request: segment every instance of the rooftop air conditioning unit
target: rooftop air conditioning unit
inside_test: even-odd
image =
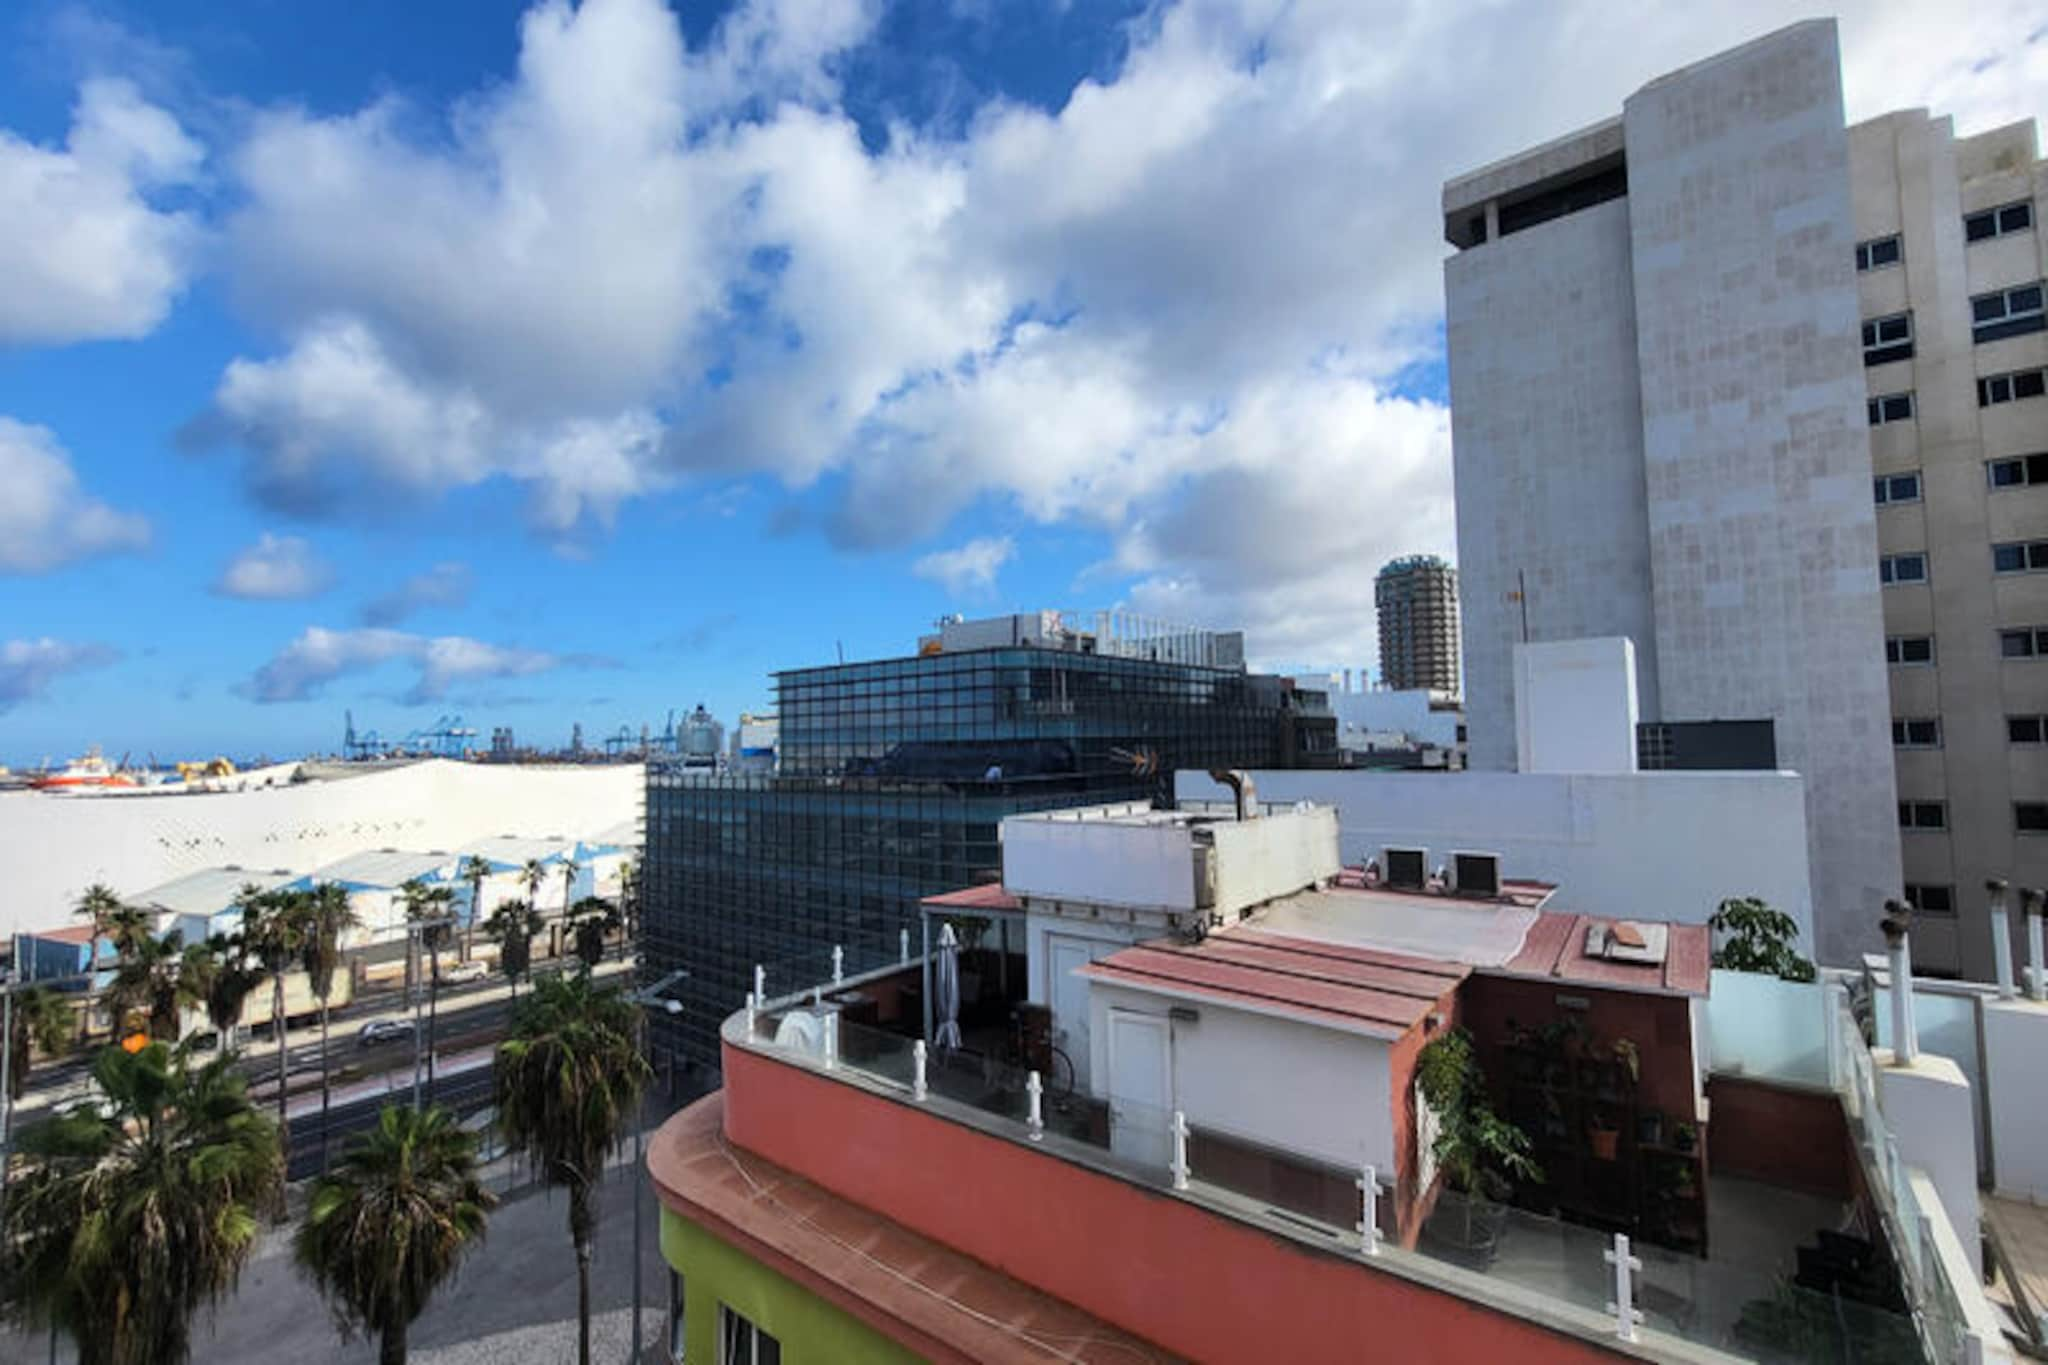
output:
[[[1500,859],[1498,854],[1454,851],[1451,856],[1449,885],[1447,889],[1458,895],[1486,899],[1498,898],[1501,890]]]
[[[1428,855],[1426,849],[1388,846],[1383,851],[1383,866],[1385,870],[1385,883],[1389,888],[1420,891],[1426,888],[1428,877],[1427,867]]]

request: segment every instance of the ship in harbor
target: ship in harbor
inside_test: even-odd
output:
[[[96,745],[82,757],[72,760],[63,769],[47,769],[29,777],[27,785],[34,790],[57,791],[132,788],[142,785],[137,775],[107,761]]]

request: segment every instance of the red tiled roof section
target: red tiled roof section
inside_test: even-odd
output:
[[[922,905],[941,910],[962,911],[1017,911],[1021,909],[1021,901],[998,883],[987,883],[927,897],[920,901]]]
[[[1666,957],[1662,964],[1639,964],[1584,956],[1584,945],[1587,927],[1614,925],[1613,919],[1581,915],[1544,913],[1531,928],[1519,953],[1502,968],[1511,973],[1555,977],[1562,980],[1621,988],[1653,989],[1700,996],[1709,994],[1711,965],[1711,931],[1704,925],[1668,924]]]
[[[1460,964],[1236,929],[1190,945],[1162,939],[1126,949],[1078,970],[1092,979],[1179,996],[1193,996],[1388,1039],[1397,1037],[1423,1018],[1466,977],[1469,969]]]
[[[719,1091],[691,1105],[661,1127],[647,1153],[649,1170],[665,1206],[931,1359],[1011,1365],[1070,1360],[1093,1365],[1172,1365],[1178,1358],[989,1266],[977,1262],[728,1142],[724,1136],[724,1095]]]

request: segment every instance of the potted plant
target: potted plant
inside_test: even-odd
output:
[[[1591,1153],[1598,1161],[1612,1162],[1617,1158],[1620,1133],[1610,1114],[1602,1110],[1596,1116],[1588,1131],[1588,1135]]]
[[[1530,1140],[1517,1126],[1493,1113],[1469,1035],[1459,1027],[1441,1033],[1423,1048],[1416,1062],[1416,1089],[1436,1118],[1437,1132],[1431,1150],[1452,1197],[1440,1200],[1426,1227],[1434,1239],[1482,1264],[1492,1258],[1506,1210],[1493,1202],[1507,1195],[1516,1180],[1541,1181],[1541,1171],[1529,1155]]]
[[[1615,1041],[1611,1046],[1611,1051],[1615,1060],[1626,1072],[1630,1085],[1638,1084],[1640,1080],[1640,1054],[1637,1044],[1631,1039],[1625,1037]]]
[[[1674,1148],[1679,1152],[1689,1153],[1694,1150],[1697,1138],[1697,1131],[1693,1124],[1680,1123],[1675,1126],[1672,1139]]]

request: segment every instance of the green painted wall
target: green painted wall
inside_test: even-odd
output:
[[[922,1359],[862,1323],[668,1209],[662,1209],[660,1243],[665,1260],[684,1277],[687,1365],[716,1365],[718,1305],[724,1303],[781,1341],[783,1365],[909,1365]]]

